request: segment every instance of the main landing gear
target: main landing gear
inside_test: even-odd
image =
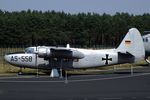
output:
[[[56,78],[60,77],[62,80],[63,76],[63,72],[61,68],[59,73],[58,69],[53,68],[51,71],[50,76],[52,78]],[[67,71],[65,71],[65,81],[64,81],[67,85],[68,81],[67,76]]]
[[[66,76],[67,72],[62,69],[58,69],[54,68],[51,70],[50,77],[55,78],[53,77],[58,77],[62,79],[63,78]]]
[[[54,78],[55,77],[59,77],[60,76],[58,70],[59,69],[55,69],[55,68],[51,70],[50,77]]]
[[[63,78],[63,59],[61,57],[60,60],[59,64],[60,68],[59,69],[53,68],[52,69],[50,75],[50,77],[58,77]],[[65,71],[65,73],[66,73],[66,72]],[[65,74],[65,76],[66,76],[66,75]]]

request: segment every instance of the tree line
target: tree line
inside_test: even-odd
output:
[[[107,45],[110,46],[118,46],[118,45],[130,28],[134,27],[138,28],[140,32],[142,32],[146,30],[150,30],[150,14],[146,13],[142,15],[134,15],[126,13],[116,13],[115,15],[111,15],[104,13],[105,14],[91,13],[84,13],[72,14],[63,12],[49,11],[45,11],[45,12],[33,10],[33,11],[29,10],[25,11],[16,11],[12,12],[4,11],[0,10],[0,45],[13,45],[17,46],[22,45],[28,46],[43,45],[54,45],[52,46],[59,45],[65,45],[68,43],[75,46],[78,45],[82,47],[95,47],[100,45],[103,46]]]

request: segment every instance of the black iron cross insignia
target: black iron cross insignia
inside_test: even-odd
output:
[[[106,54],[106,58],[102,58],[102,62],[104,59],[106,61],[105,64],[108,65],[108,61],[112,61],[112,58],[108,58],[109,56],[109,54]]]

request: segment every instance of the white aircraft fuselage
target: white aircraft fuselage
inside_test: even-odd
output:
[[[53,58],[49,59],[49,61],[44,59],[44,58],[37,57],[37,63],[36,61],[36,57],[37,55],[33,53],[15,54],[16,53],[8,55],[7,54],[7,58],[5,57],[9,63],[16,66],[21,67],[37,68],[38,67],[44,69],[48,69],[57,68],[61,67],[61,64],[60,66],[61,63],[63,68],[88,68],[92,66],[93,67],[95,67],[109,65],[120,63],[118,61],[118,54],[115,49],[99,50],[80,49],[76,49],[80,52],[84,54],[85,56],[84,58],[80,59],[74,59],[62,58],[64,59],[58,58]],[[35,49],[37,47],[30,47]],[[76,50],[75,48],[69,48],[72,49]]]

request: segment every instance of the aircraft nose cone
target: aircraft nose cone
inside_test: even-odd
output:
[[[10,62],[10,55],[5,55],[4,58],[6,62]]]

